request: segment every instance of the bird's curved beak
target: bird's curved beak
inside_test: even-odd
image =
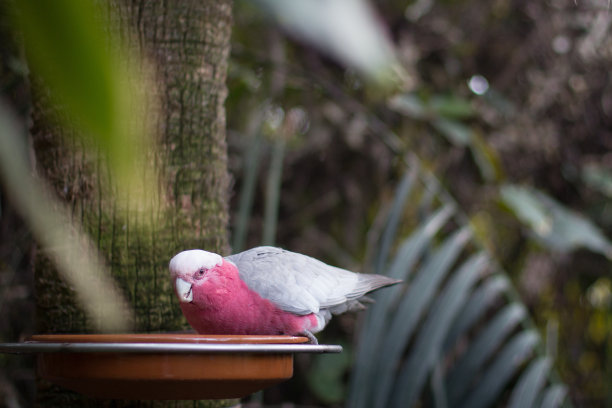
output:
[[[175,289],[180,301],[188,303],[193,301],[193,297],[192,284],[178,277],[175,282]]]

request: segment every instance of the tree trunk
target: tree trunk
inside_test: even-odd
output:
[[[143,119],[154,123],[160,142],[159,156],[155,158],[157,170],[166,184],[160,188],[160,200],[169,204],[157,213],[121,213],[112,195],[101,183],[107,173],[96,158],[82,152],[82,147],[59,135],[67,133],[46,119],[51,108],[45,95],[39,90],[34,96],[32,135],[38,173],[51,183],[57,194],[70,205],[74,222],[81,222],[107,260],[113,276],[124,291],[135,313],[135,329],[140,332],[176,331],[188,328],[174,295],[168,272],[168,261],[179,250],[191,248],[203,248],[222,253],[227,253],[228,191],[224,101],[227,91],[225,85],[231,25],[231,0],[132,1],[114,0],[107,4],[113,15],[113,29],[125,34],[129,28],[132,35],[125,35],[134,54],[144,54],[156,64],[156,88],[150,90],[160,98],[161,111],[149,111]],[[76,303],[72,289],[59,278],[49,260],[40,251],[35,258],[37,309],[37,332],[42,333],[82,333],[93,331],[85,315]],[[136,403],[92,401],[55,387],[41,386],[37,403],[42,406],[132,406]],[[136,220],[148,220],[148,228],[137,227]],[[165,403],[152,403],[145,406],[165,406]]]

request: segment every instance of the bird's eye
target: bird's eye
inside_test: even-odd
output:
[[[206,269],[204,268],[200,268],[196,273],[196,278],[200,278],[203,277],[206,271]]]

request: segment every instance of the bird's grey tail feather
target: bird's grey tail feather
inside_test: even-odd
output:
[[[380,288],[388,286],[397,284],[403,281],[395,279],[382,275],[374,274],[359,274],[359,278],[360,286],[364,286],[368,288],[366,292],[374,291]]]
[[[382,275],[372,274],[358,274],[358,283],[351,293],[346,295],[347,301],[341,304],[336,305],[330,308],[330,311],[334,314],[339,314],[348,311],[353,311],[366,309],[364,303],[372,303],[373,299],[364,296],[365,294],[387,286],[394,285],[402,282],[403,281],[390,278]]]

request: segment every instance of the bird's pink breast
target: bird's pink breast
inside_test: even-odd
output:
[[[194,297],[193,302],[181,304],[183,312],[191,326],[199,333],[204,334],[282,334],[293,335],[301,333],[310,328],[316,319],[313,315],[300,316],[281,310],[271,302],[249,288],[240,278],[234,265],[225,261],[221,266],[215,269],[202,283],[198,282],[194,285],[193,291]]]

